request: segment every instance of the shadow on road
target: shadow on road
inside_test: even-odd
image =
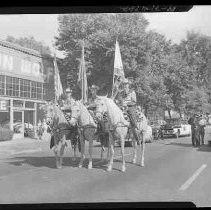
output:
[[[52,157],[38,157],[28,156],[24,156],[22,157],[10,158],[8,164],[10,164],[16,166],[21,166],[25,164],[30,165],[36,167],[41,167],[54,168],[56,169],[55,161],[55,157],[51,156]],[[107,169],[107,162],[105,159],[101,161],[101,159],[99,158],[93,158],[93,168],[105,170]],[[63,166],[75,167],[79,167],[78,166],[80,159],[78,156],[75,161],[74,159],[73,161],[72,157],[64,157],[63,160]],[[88,166],[88,160],[87,158],[84,160],[83,167],[87,168]],[[119,162],[119,160],[115,160],[114,158],[114,162]],[[119,170],[114,168],[113,168],[115,170]]]
[[[211,147],[208,145],[204,145],[200,147],[196,150],[198,151],[203,152],[211,152]]]
[[[211,146],[207,145],[206,144],[201,146],[197,146],[193,147],[191,143],[190,144],[184,143],[171,143],[170,145],[180,146],[184,147],[188,147],[197,148],[196,152],[197,151],[202,152],[211,152]]]
[[[193,147],[191,143],[187,144],[188,143],[176,143],[173,142],[169,144],[172,145],[185,147]]]

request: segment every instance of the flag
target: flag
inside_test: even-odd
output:
[[[123,64],[122,63],[121,55],[119,46],[118,41],[116,41],[115,52],[114,67],[114,75],[120,77],[124,78]]]
[[[56,54],[54,57],[54,73],[55,71],[54,75],[54,79],[55,91],[55,98],[57,101],[62,94],[63,94],[63,90],[61,82],[58,68],[56,60]]]
[[[87,103],[88,99],[88,87],[87,82],[86,71],[85,66],[84,51],[84,44],[83,42],[82,49],[82,53],[80,65],[79,70],[78,78],[78,82],[81,88],[81,100],[84,102],[82,103]]]
[[[115,52],[114,65],[113,82],[112,93],[112,97],[114,97],[114,99],[117,93],[117,87],[118,89],[120,85],[122,80],[125,78],[124,73],[122,61],[121,56],[119,44],[117,40],[116,39]]]

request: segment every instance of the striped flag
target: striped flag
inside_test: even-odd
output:
[[[54,73],[55,71],[54,75],[54,79],[55,91],[55,98],[57,101],[62,94],[63,94],[63,90],[61,82],[58,68],[56,60],[56,54],[54,57]]]
[[[83,42],[82,49],[82,54],[79,70],[78,78],[78,82],[81,88],[81,94],[82,92],[81,97],[82,97],[81,99],[83,103],[87,103],[88,99],[88,88],[87,81],[86,72],[85,65],[84,50],[84,44]]]
[[[112,94],[112,98],[116,98],[115,97],[117,93],[117,87],[118,89],[120,85],[122,80],[125,78],[124,73],[122,61],[121,56],[119,44],[117,40],[116,39],[115,51],[114,66],[113,81]]]

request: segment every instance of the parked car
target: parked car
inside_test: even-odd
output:
[[[177,138],[181,136],[190,136],[191,134],[191,124],[190,126],[187,122],[187,120],[179,119],[166,119],[166,124],[161,126],[161,129],[163,136],[173,136]]]
[[[21,133],[21,129],[22,131],[24,129],[22,123],[22,121],[16,120],[14,120],[13,127],[14,132],[17,133]]]

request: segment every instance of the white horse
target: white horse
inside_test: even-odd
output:
[[[65,148],[67,145],[67,140],[72,138],[69,138],[74,130],[69,125],[63,113],[59,107],[59,106],[54,103],[49,103],[43,106],[42,107],[42,108],[46,113],[47,124],[50,129],[51,135],[50,149],[53,149],[55,155],[56,161],[56,166],[57,168],[61,168],[63,163],[63,157]],[[74,150],[74,158],[76,155],[75,150],[76,148]]]
[[[107,112],[108,116],[108,120],[110,125],[109,137],[110,155],[110,160],[108,166],[107,171],[112,171],[114,152],[114,139],[116,139],[120,140],[121,144],[122,164],[122,172],[125,172],[126,169],[124,155],[124,150],[125,140],[129,130],[131,134],[130,122],[126,121],[124,117],[122,110],[116,105],[112,99],[105,97],[99,97],[99,98],[97,102],[96,115],[98,119],[102,118],[103,114]],[[147,120],[144,114],[139,110],[137,110],[137,113],[139,121],[136,126],[140,129],[132,131],[137,133],[140,141],[141,138],[140,148],[141,150],[141,161],[140,165],[144,167],[144,158],[145,142],[145,138],[147,130]],[[133,142],[133,146],[134,150],[133,154],[133,158],[132,162],[135,164],[136,163],[137,153],[137,141],[133,138],[132,137]]]
[[[88,140],[89,142],[89,160],[88,169],[91,169],[92,167],[92,161],[93,141],[94,137],[97,127],[96,123],[95,123],[93,118],[87,109],[81,102],[82,101],[77,101],[73,104],[72,109],[72,114],[70,122],[70,124],[74,125],[78,124],[79,132],[81,149],[81,157],[78,168],[81,168],[83,164],[83,162],[85,158],[85,140]]]

